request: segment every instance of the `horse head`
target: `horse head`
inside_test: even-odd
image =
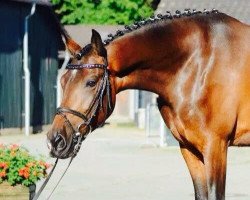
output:
[[[92,30],[92,34],[91,43],[82,48],[74,41],[70,38],[66,38],[66,45],[73,58],[66,68],[66,71],[61,78],[61,84],[63,92],[63,96],[60,107],[57,110],[51,129],[47,134],[48,146],[50,150],[51,156],[59,158],[68,158],[76,155],[80,147],[81,143],[89,133],[98,127],[102,126],[113,110],[115,103],[115,90],[113,80],[108,70],[107,53],[98,31]]]

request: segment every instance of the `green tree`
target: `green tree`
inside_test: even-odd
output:
[[[143,18],[149,17],[153,14],[154,10],[152,5],[155,0],[50,0],[54,6],[56,12],[59,16],[60,19],[63,24],[120,24],[118,25],[130,24]]]

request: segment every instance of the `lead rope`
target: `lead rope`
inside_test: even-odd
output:
[[[74,158],[73,156],[72,156],[67,167],[62,175],[55,186],[54,187],[50,194],[47,198],[47,200],[49,200],[52,195],[59,184],[66,173],[72,162]]]
[[[47,198],[47,200],[49,200],[52,195],[58,186],[62,179],[65,175],[71,164],[73,160],[79,151],[83,140],[85,140],[87,135],[89,134],[87,134],[83,137],[78,131],[76,134],[78,140],[76,145],[75,146],[73,154],[71,157],[70,161],[69,161],[68,165],[64,171],[64,172],[61,176],[57,183],[54,187],[50,194]]]
[[[33,200],[37,200],[45,187],[50,179],[52,175],[52,174],[54,171],[59,159],[57,158],[53,167],[48,176],[43,183],[39,190],[32,199]]]
[[[55,190],[58,186],[62,179],[65,175],[71,164],[76,155],[80,149],[81,143],[82,143],[82,139],[85,140],[85,136],[84,139],[81,135],[78,137],[78,141],[76,147],[75,145],[74,153],[69,162],[68,165],[64,171],[64,172],[61,176],[57,183],[54,187],[50,194],[47,198],[47,200],[49,200],[52,195],[53,194]],[[52,175],[52,174],[54,171],[59,159],[57,158],[53,167],[48,176],[39,190],[33,198],[32,200],[37,200],[45,187],[50,179]]]
[[[59,159],[57,158],[53,167],[48,176],[41,187],[40,188],[38,192],[36,194],[32,199],[33,200],[37,200],[40,196],[43,190],[46,186],[52,175],[52,174],[54,171]],[[74,157],[72,156],[69,163],[67,167],[64,171],[64,172],[60,178],[57,183],[54,187],[52,191],[48,197],[47,196],[47,200],[49,200],[55,190],[59,184],[66,173],[72,162]]]

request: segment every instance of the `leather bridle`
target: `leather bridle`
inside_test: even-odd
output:
[[[72,140],[70,144],[61,154],[66,153],[70,147],[74,147],[73,153],[67,167],[57,183],[50,194],[47,199],[49,199],[60,182],[71,164],[73,159],[79,151],[83,140],[85,140],[87,135],[93,130],[93,120],[96,116],[98,112],[98,108],[103,109],[103,99],[106,92],[107,100],[105,120],[112,111],[111,87],[109,77],[109,72],[107,68],[107,61],[105,61],[105,64],[68,64],[65,68],[69,70],[78,69],[92,69],[99,68],[104,70],[104,72],[96,94],[90,105],[89,109],[85,113],[81,113],[75,110],[69,109],[71,108],[61,107],[57,108],[56,115],[59,115],[63,117],[66,124],[72,131],[73,137],[72,135]],[[53,167],[48,176],[39,190],[34,197],[33,200],[37,200],[48,182],[58,162],[58,158],[57,158]],[[69,119],[67,118],[66,113],[68,113],[78,117],[84,120],[78,126],[76,131]],[[88,133],[82,134],[80,129],[84,124],[88,129]],[[98,127],[103,125],[106,121],[104,120],[102,124],[98,125]]]
[[[61,107],[57,108],[56,116],[57,115],[59,115],[63,117],[66,123],[71,129],[73,132],[73,141],[72,145],[76,145],[77,149],[73,156],[75,156],[79,149],[79,145],[75,142],[79,142],[79,137],[82,137],[81,141],[85,139],[87,135],[86,133],[83,137],[80,131],[80,130],[83,125],[88,128],[88,133],[90,133],[93,129],[92,124],[93,120],[97,114],[98,112],[98,108],[103,109],[103,98],[106,92],[107,100],[107,104],[106,109],[105,118],[109,115],[112,110],[111,99],[111,87],[109,77],[109,72],[107,68],[107,62],[104,63],[106,64],[69,64],[65,67],[70,70],[75,69],[92,69],[96,68],[103,69],[104,71],[103,76],[99,85],[97,92],[88,109],[85,113],[81,113],[75,110],[69,109],[71,108]],[[66,113],[68,113],[78,117],[82,119],[84,121],[78,125],[77,130],[75,130],[68,118],[67,119]],[[103,125],[104,124],[100,124],[98,127]]]

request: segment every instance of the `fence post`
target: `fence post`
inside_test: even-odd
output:
[[[167,145],[167,135],[165,122],[163,120],[161,116],[160,119],[160,146],[162,147],[166,147]]]
[[[147,104],[146,109],[146,117],[145,115],[146,121],[145,119],[146,123],[145,125],[146,131],[146,137],[150,137],[150,109],[151,105],[149,104]]]

